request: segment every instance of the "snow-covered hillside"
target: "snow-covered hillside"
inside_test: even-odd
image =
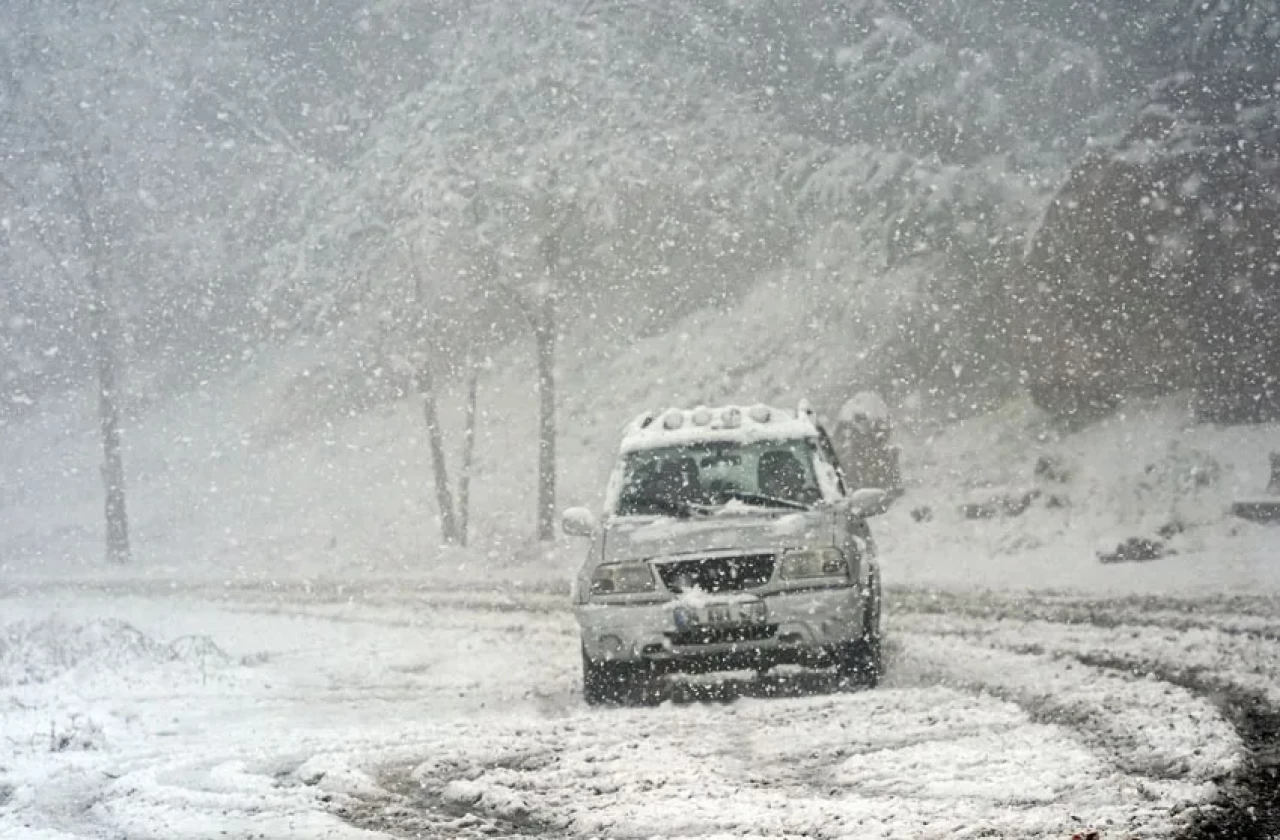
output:
[[[0,445],[0,567],[7,582],[72,577],[175,577],[213,580],[399,576],[533,582],[563,587],[577,549],[569,543],[547,556],[532,544],[536,458],[536,394],[531,371],[513,351],[481,379],[471,549],[440,549],[420,400],[412,395],[357,411],[335,384],[342,357],[314,347],[263,354],[238,377],[153,406],[127,428],[126,441],[137,562],[127,568],[107,568],[101,563],[98,452],[90,399],[73,397],[35,419],[8,425]],[[877,524],[890,583],[1106,589],[1280,589],[1280,531],[1226,517],[1231,500],[1265,492],[1268,451],[1280,450],[1280,426],[1197,426],[1180,398],[1126,404],[1115,415],[1074,434],[1059,430],[1025,399],[952,423],[926,393],[905,394],[897,413],[907,493]],[[780,281],[762,285],[739,309],[695,313],[667,332],[623,347],[603,347],[581,337],[563,345],[560,368],[560,505],[597,504],[622,426],[643,409],[736,399],[791,404],[807,395],[828,413],[857,385],[861,349],[876,343],[868,311],[893,312],[893,300],[872,299],[878,288],[869,286],[860,306],[833,313],[821,294]],[[1101,564],[1097,555],[1132,537],[1160,539],[1170,554],[1147,563]],[[960,507],[1006,496],[1030,501],[1022,514],[966,519]],[[461,437],[461,398],[444,401],[451,470],[457,471]]]
[[[905,463],[912,489],[878,524],[893,579],[904,583],[1005,588],[1077,589],[1144,592],[1171,591],[1202,593],[1280,591],[1280,528],[1247,522],[1227,514],[1232,501],[1264,497],[1269,477],[1268,453],[1280,450],[1280,425],[1217,427],[1195,423],[1186,399],[1128,402],[1113,416],[1074,434],[1059,431],[1027,400],[1012,401],[999,410],[905,441]],[[1099,556],[1114,554],[1121,542],[1144,539],[1166,555],[1143,562],[1102,563]],[[1002,507],[993,517],[967,518],[971,516]]]

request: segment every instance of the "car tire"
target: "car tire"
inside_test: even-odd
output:
[[[582,652],[583,674],[583,697],[588,706],[614,705],[619,706],[649,705],[653,694],[649,670],[643,663],[600,662],[590,658],[584,648]]]
[[[835,653],[836,670],[843,684],[858,688],[873,688],[878,685],[883,671],[883,650],[881,630],[881,593],[878,578],[873,573],[868,584],[868,607],[864,615],[864,629],[860,639],[840,646]]]

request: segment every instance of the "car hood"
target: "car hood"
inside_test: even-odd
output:
[[[832,545],[834,538],[834,515],[832,511],[820,509],[805,511],[771,511],[757,515],[739,513],[698,518],[617,519],[608,524],[605,534],[604,562],[614,562],[689,554],[740,551],[748,553],[814,545]]]

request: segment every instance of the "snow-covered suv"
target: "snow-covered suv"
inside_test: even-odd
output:
[[[804,402],[795,412],[758,404],[646,413],[629,425],[606,491],[605,512],[600,522],[586,508],[571,508],[563,513],[562,526],[567,534],[592,538],[589,554],[574,583],[574,603],[581,630],[585,697],[588,704],[638,702],[651,695],[652,678],[665,673],[753,669],[761,672],[780,664],[835,668],[844,680],[874,686],[881,670],[880,579],[867,517],[879,511],[885,495],[874,488],[848,492],[832,444],[813,413]]]

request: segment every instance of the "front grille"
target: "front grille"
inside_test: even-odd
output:
[[[757,641],[773,638],[777,631],[777,624],[768,625],[752,625],[721,627],[699,627],[684,631],[666,634],[674,647]]]
[[[708,593],[735,591],[762,586],[772,578],[775,564],[775,556],[771,554],[691,559],[656,564],[663,584],[672,592],[679,593],[693,589]]]

